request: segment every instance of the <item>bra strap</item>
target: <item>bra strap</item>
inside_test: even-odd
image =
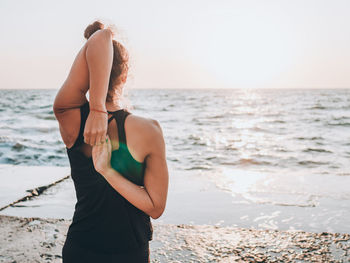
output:
[[[125,110],[121,110],[123,111],[118,111],[114,113],[113,112],[113,117],[111,117],[111,119],[114,117],[116,121],[117,125],[119,142],[126,144],[125,126],[125,120],[128,115],[131,114],[131,113]]]

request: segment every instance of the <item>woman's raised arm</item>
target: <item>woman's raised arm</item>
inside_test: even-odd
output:
[[[86,45],[85,57],[88,66],[89,86],[85,88],[78,85],[63,85],[56,96],[53,109],[60,124],[67,123],[69,113],[67,111],[71,109],[78,108],[87,101],[85,95],[88,89],[89,91],[89,100],[90,108],[106,111],[105,103],[107,94],[110,75],[113,59],[112,32],[108,29],[104,29],[96,32],[90,37]],[[90,111],[85,127],[84,134],[85,142],[91,145],[94,145],[105,140],[107,131],[107,114],[94,111]]]
[[[99,35],[92,35],[86,51],[86,58],[89,70],[89,101],[90,109],[97,109],[102,111],[106,111],[106,99],[113,60],[113,55],[112,32],[108,29],[104,29],[96,33]],[[95,111],[91,111],[87,119],[84,132],[85,143],[89,144],[92,146],[105,141],[107,132],[108,125],[107,121],[108,117],[107,114]]]

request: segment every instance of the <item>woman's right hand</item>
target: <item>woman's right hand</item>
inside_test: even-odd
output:
[[[92,157],[95,170],[104,176],[106,174],[107,174],[109,169],[112,169],[111,162],[111,155],[112,147],[111,142],[107,134],[106,138],[107,138],[105,142],[94,146],[92,148]]]
[[[105,142],[107,133],[108,123],[108,115],[104,113],[94,111],[90,111],[90,112],[86,121],[84,132],[84,142],[92,146]]]

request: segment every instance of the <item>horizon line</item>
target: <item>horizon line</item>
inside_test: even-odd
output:
[[[237,87],[229,88],[208,88],[204,87],[200,88],[163,88],[156,87],[152,88],[126,88],[126,91],[139,90],[286,90],[291,89],[306,90],[314,89],[312,90],[319,90],[340,89],[350,89],[350,87],[284,87],[286,88],[278,87],[247,87],[241,88]],[[12,90],[57,90],[57,92],[60,88],[55,89],[53,88],[0,88],[0,90],[7,90],[5,91]]]

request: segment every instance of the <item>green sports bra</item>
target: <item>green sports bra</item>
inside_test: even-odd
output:
[[[116,120],[118,131],[119,145],[119,149],[112,150],[111,157],[111,167],[117,171],[126,178],[136,184],[142,186],[144,185],[144,181],[145,162],[140,162],[134,159],[129,150],[127,146],[125,131],[124,125],[126,117],[131,113],[124,109],[123,109],[112,112],[107,111],[113,115],[109,118],[108,123],[114,118]]]

